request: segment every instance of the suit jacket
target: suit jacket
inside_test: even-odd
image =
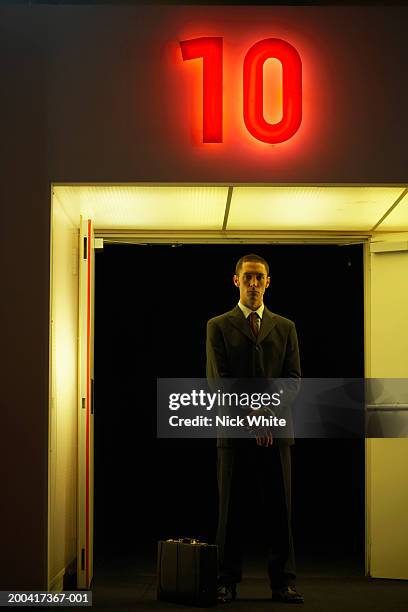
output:
[[[300,377],[300,362],[297,336],[294,322],[272,312],[265,306],[258,336],[255,338],[241,309],[236,305],[233,309],[208,321],[207,326],[207,363],[206,372],[210,387],[218,386],[213,379],[246,379],[246,385],[249,379],[293,379],[285,382],[281,396],[281,406],[272,409],[276,415],[286,418],[288,437],[279,439],[279,443],[294,444],[293,424],[290,406],[299,389]],[[234,439],[218,438],[218,446],[232,446]],[[269,381],[265,381],[270,391]]]

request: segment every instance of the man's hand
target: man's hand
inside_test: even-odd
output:
[[[257,445],[262,446],[272,446],[273,442],[273,438],[271,430],[268,428],[262,428],[262,433],[257,433],[256,436],[256,441]]]
[[[262,427],[250,426],[248,425],[247,429],[249,433],[253,434],[256,440],[257,445],[262,446],[272,446],[273,442],[272,430],[268,427],[260,426]],[[254,408],[247,416],[251,417],[254,416],[265,416],[270,413],[268,413],[261,408],[256,410]]]

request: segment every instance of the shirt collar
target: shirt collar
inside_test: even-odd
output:
[[[255,312],[257,313],[260,319],[262,319],[265,306],[263,302],[260,307],[255,311],[253,311],[249,308],[241,303],[239,300],[238,305],[239,307],[243,313],[246,319],[248,317],[250,313]]]

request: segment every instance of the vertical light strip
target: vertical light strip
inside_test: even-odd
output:
[[[89,588],[89,539],[90,535],[89,530],[89,473],[90,469],[89,454],[90,450],[89,446],[90,430],[90,348],[91,304],[91,220],[88,221],[87,267],[87,364],[86,368],[87,374],[86,389],[87,389],[86,412],[86,539],[85,562],[86,588]]]
[[[364,375],[367,379],[371,378],[371,264],[370,243],[366,243],[363,248],[363,271],[364,293]],[[371,539],[372,527],[371,486],[372,462],[371,451],[372,447],[370,439],[365,439],[365,542],[365,571],[367,575],[371,575]]]
[[[233,186],[229,186],[228,191],[226,205],[225,213],[223,222],[222,231],[225,231],[227,226],[230,208],[232,198],[233,190]]]

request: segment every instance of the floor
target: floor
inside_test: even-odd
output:
[[[408,581],[376,579],[366,577],[360,564],[351,559],[297,559],[298,573],[297,588],[304,595],[305,603],[301,609],[312,612],[408,612]],[[142,556],[110,554],[95,560],[94,577],[92,587],[93,607],[98,609],[145,610],[163,611],[172,610],[198,610],[188,606],[157,601],[156,596],[155,554],[146,554]],[[255,556],[246,559],[244,567],[244,581],[239,585],[237,601],[231,603],[217,606],[231,611],[238,610],[274,610],[278,611],[287,609],[288,605],[270,601],[270,593],[262,562]]]

